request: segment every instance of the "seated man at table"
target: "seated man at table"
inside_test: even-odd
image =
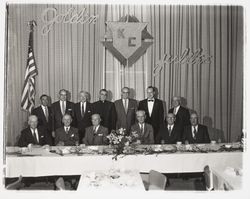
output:
[[[65,114],[62,119],[62,124],[63,122],[64,126],[57,129],[56,128],[55,135],[55,145],[60,146],[74,146],[79,144],[79,140],[78,129],[71,126],[72,120],[72,118],[70,114]]]
[[[187,144],[190,143],[190,144],[197,143],[210,143],[210,140],[208,132],[207,127],[198,123],[198,117],[197,113],[193,113],[190,115],[190,119],[191,125],[186,126],[184,127],[183,138],[183,142]]]
[[[21,147],[27,147],[29,144],[34,145],[50,145],[53,143],[48,135],[48,132],[42,127],[38,127],[38,119],[36,115],[30,115],[28,119],[28,124],[30,126],[26,128],[21,131],[21,135],[18,141],[18,146]]]
[[[159,133],[156,139],[157,143],[160,144],[176,144],[176,142],[181,141],[181,127],[176,124],[175,125],[176,117],[173,113],[168,113],[167,116],[167,123],[164,123],[160,128]]]
[[[87,145],[104,145],[108,144],[108,140],[107,138],[108,132],[108,128],[105,127],[101,125],[100,126],[101,118],[99,114],[94,114],[91,116],[92,126],[86,128],[85,132],[85,136],[83,139],[83,143]]]
[[[146,115],[144,110],[138,110],[136,113],[136,117],[138,122],[131,127],[131,133],[135,131],[136,131],[139,136],[138,141],[142,144],[154,144],[154,136],[153,127],[149,124],[145,123]]]

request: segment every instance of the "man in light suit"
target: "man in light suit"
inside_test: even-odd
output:
[[[184,129],[183,138],[183,142],[187,144],[189,143],[193,144],[194,143],[210,143],[210,140],[208,132],[207,127],[198,123],[198,117],[197,113],[192,113],[190,117],[190,119],[191,125],[185,126]]]
[[[181,98],[178,96],[174,96],[172,99],[172,104],[173,108],[172,108],[167,112],[175,114],[176,118],[175,124],[179,126],[180,126],[181,130],[181,136],[182,136],[184,128],[186,125],[190,125],[190,114],[188,109],[180,105],[181,103]]]
[[[117,115],[116,128],[118,129],[123,128],[127,129],[126,130],[127,135],[130,131],[131,125],[133,125],[135,122],[135,114],[137,110],[137,101],[129,98],[129,89],[128,87],[124,87],[121,91],[121,99],[117,100],[114,102],[116,110]]]
[[[42,127],[37,127],[38,125],[38,119],[36,115],[30,115],[28,119],[28,125],[30,126],[21,131],[21,135],[18,141],[18,146],[21,147],[27,147],[29,144],[34,145],[51,145],[52,142],[51,141],[50,137],[47,136],[46,130]]]
[[[139,102],[139,105],[138,110],[144,110],[146,114],[146,118],[145,122],[152,125],[153,126],[154,134],[154,136],[155,140],[158,134],[159,128],[163,123],[164,119],[164,115],[163,102],[155,97],[155,87],[149,86],[147,89],[147,99],[145,99]]]
[[[91,122],[92,108],[92,104],[88,102],[89,97],[89,93],[85,91],[81,91],[79,94],[79,96],[80,102],[76,103],[74,107],[74,112],[76,125],[79,131],[79,139],[81,145],[83,139],[85,135],[85,128],[90,126],[92,125]]]
[[[60,146],[74,146],[79,145],[79,138],[78,129],[71,126],[72,120],[72,119],[71,115],[67,114],[65,114],[62,119],[63,127],[59,127],[55,132],[55,145]]]
[[[145,111],[141,110],[139,110],[136,112],[136,116],[138,123],[134,124],[131,128],[131,133],[135,131],[136,131],[139,136],[139,138],[138,139],[140,144],[154,144],[154,134],[153,127],[149,124],[145,123],[146,116]]]
[[[99,93],[99,101],[97,101],[92,104],[93,112],[95,114],[99,114],[101,118],[101,125],[107,128],[108,128],[110,134],[111,130],[116,130],[116,114],[115,107],[114,103],[107,100],[107,96],[108,92],[106,89],[101,89]]]
[[[158,136],[156,140],[157,140],[157,144],[176,144],[176,142],[181,141],[182,141],[181,133],[181,129],[180,126],[176,125],[175,124],[176,117],[175,116],[173,113],[168,113],[167,116],[167,123],[164,123],[160,128]]]
[[[85,136],[83,140],[83,143],[87,145],[104,145],[108,144],[108,140],[107,137],[108,133],[108,129],[107,128],[100,125],[101,119],[100,115],[98,114],[93,114],[91,118],[92,118],[92,122],[93,126],[87,127],[85,132]]]
[[[51,137],[51,141],[52,139],[52,133],[51,135],[52,129],[52,117],[51,108],[52,107],[48,106],[49,102],[49,97],[46,95],[44,94],[40,96],[41,105],[32,110],[32,115],[36,115],[38,119],[38,127],[42,127],[46,130],[49,137]]]
[[[59,128],[63,126],[62,119],[65,114],[70,114],[73,120],[74,118],[74,103],[71,102],[67,100],[67,90],[63,89],[62,88],[59,92],[59,101],[55,102],[51,105],[52,115],[52,134],[53,138],[55,135],[54,131]]]

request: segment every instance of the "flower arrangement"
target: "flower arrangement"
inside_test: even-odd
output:
[[[115,158],[120,154],[126,154],[130,149],[131,144],[136,143],[138,139],[139,136],[136,131],[131,132],[131,134],[130,135],[126,135],[125,130],[124,128],[119,128],[121,129],[111,131],[111,132],[107,137],[111,146],[115,148],[116,155]]]

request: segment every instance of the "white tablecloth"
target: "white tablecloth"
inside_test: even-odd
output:
[[[197,172],[203,172],[205,166],[208,165],[213,168],[230,166],[233,167],[242,167],[242,152],[226,152],[204,153],[181,153],[179,152],[170,154],[134,155],[118,156],[118,160],[113,160],[114,155],[85,155],[81,156],[73,155],[68,155],[62,156],[52,153],[46,152],[40,155],[42,156],[26,157],[20,157],[13,155],[6,155],[6,177],[31,176],[41,176],[64,175],[79,175],[85,171],[92,170],[108,170],[111,168],[116,169],[120,168],[121,169],[137,170],[141,172],[148,172],[153,169],[163,173],[174,173]]]
[[[78,186],[77,191],[84,191],[101,190],[105,190],[105,191],[117,189],[116,190],[124,189],[122,190],[135,191],[141,191],[145,190],[139,171],[133,170],[123,170],[125,171],[117,170],[106,170],[102,171],[86,171],[81,174],[81,178],[80,178]]]

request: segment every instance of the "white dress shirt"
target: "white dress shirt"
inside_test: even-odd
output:
[[[43,106],[45,105],[41,105],[43,112],[45,116],[46,117],[48,117],[48,113],[49,115],[48,111],[48,107]],[[46,113],[46,108],[47,108],[47,112]],[[46,119],[47,119],[48,118],[46,118]]]
[[[69,132],[70,128],[70,126],[66,127],[65,125],[64,128],[65,132]]]
[[[144,129],[145,123],[141,123],[143,124],[139,123],[139,126],[142,134],[144,134]]]
[[[174,113],[176,116],[180,107],[180,105],[175,108],[174,109],[173,113]]]
[[[83,114],[84,113],[85,113],[86,109],[86,102],[80,102],[80,108],[82,116]],[[82,107],[83,105],[83,109],[84,111],[82,114]]]
[[[195,129],[197,134],[198,130],[198,125],[194,126],[192,126],[192,135],[194,139],[196,135],[195,136],[194,129]]]
[[[128,107],[128,99],[122,99],[124,108],[126,113],[127,113]]]
[[[64,115],[66,110],[66,101],[61,101],[60,99],[60,106],[62,114]],[[63,106],[63,105],[64,105],[65,106]],[[63,108],[64,107],[64,110]]]
[[[156,100],[152,99],[153,101],[149,101],[149,98],[147,102],[149,114],[150,118],[151,116],[154,104],[154,102]]]
[[[35,129],[30,128],[33,136],[36,136],[37,141],[39,144],[39,137],[37,128]]]
[[[100,125],[96,126],[97,127],[93,126],[93,130],[95,134],[98,130]]]

